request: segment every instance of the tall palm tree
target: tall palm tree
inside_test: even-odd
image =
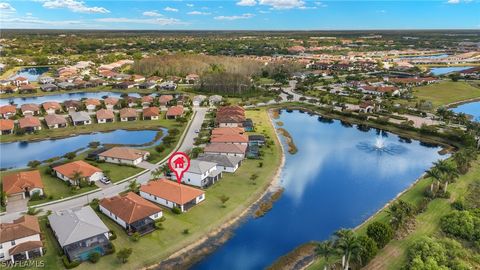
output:
[[[82,181],[83,176],[81,172],[79,171],[74,171],[71,178],[73,180],[74,184],[74,185],[79,186],[80,184],[81,179]]]
[[[158,168],[152,171],[151,172],[152,179],[156,179],[160,178],[163,173],[161,169],[162,168]]]
[[[342,251],[344,257],[344,261],[342,261],[342,266],[345,270],[349,269],[350,260],[352,256],[356,256],[360,251],[361,247],[356,236],[352,230],[341,229],[334,234],[338,237],[336,245],[339,250]]]
[[[441,177],[441,181],[443,182],[444,186],[444,191],[446,194],[448,186],[448,185],[450,181],[458,177],[458,171],[455,165],[452,163],[446,160],[441,160],[436,162],[436,166],[441,173],[443,177]]]
[[[325,265],[324,270],[326,270],[330,268],[329,260],[330,256],[334,255],[336,253],[335,250],[333,241],[327,240],[326,241],[320,242],[317,246],[315,250],[316,254],[321,257],[325,260]]]
[[[437,184],[438,187],[439,183],[439,182],[442,176],[441,173],[437,167],[432,167],[430,170],[426,171],[427,176],[431,177],[432,179],[432,180],[436,180]],[[432,181],[431,185],[430,186],[430,191],[433,192],[433,188],[434,182]]]

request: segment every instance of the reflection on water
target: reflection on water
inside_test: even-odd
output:
[[[480,122],[480,101],[476,101],[478,102],[473,102],[460,105],[459,106],[452,109],[455,113],[464,113],[471,116],[473,121]]]
[[[66,153],[77,150],[84,147],[87,147],[90,142],[94,141],[98,141],[105,144],[117,144],[140,145],[153,141],[158,131],[148,130],[131,131],[125,130],[116,130],[116,131],[100,133],[84,134],[72,137],[31,142],[21,141],[22,142],[0,143],[0,168],[14,168],[25,167],[29,161],[36,160],[43,161],[58,156],[62,156]],[[167,130],[162,128],[163,132],[162,136],[166,136]]]
[[[428,148],[413,140],[407,141],[393,134],[364,126],[349,129],[347,124],[336,120],[330,121],[319,121],[318,116],[312,116],[294,111],[286,114],[284,110],[278,119],[290,133],[299,151],[293,155],[286,153],[286,163],[281,175],[281,184],[285,189],[283,195],[274,205],[271,211],[260,219],[249,219],[234,231],[234,236],[214,253],[193,267],[193,269],[225,269],[236,270],[263,269],[280,257],[299,245],[312,240],[325,240],[335,231],[341,228],[355,227],[410,185],[414,181],[435,161],[441,157],[438,153],[439,147]],[[388,150],[383,154],[365,150],[376,145]],[[379,136],[381,141],[377,143]]]

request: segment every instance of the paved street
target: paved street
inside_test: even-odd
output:
[[[93,198],[101,199],[101,198],[114,196],[127,189],[130,181],[124,183],[107,187],[99,191],[89,194],[81,196],[77,198],[48,205],[40,208],[45,212],[49,210],[54,211],[68,209],[84,205],[91,201]],[[193,143],[196,136],[195,130],[200,130],[202,124],[208,108],[195,108],[196,113],[182,143],[179,148],[179,151],[185,151],[190,149],[193,147]],[[156,165],[150,170],[137,177],[137,183],[144,183],[152,178],[151,171],[159,167],[165,163],[163,162]],[[0,217],[1,222],[9,222],[21,216],[23,212],[10,212]]]

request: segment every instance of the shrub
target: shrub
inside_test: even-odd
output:
[[[441,218],[440,224],[442,231],[453,236],[461,238],[467,240],[479,240],[475,239],[475,230],[480,231],[480,218],[473,215],[468,211],[455,211]],[[480,235],[477,236],[480,238]]]
[[[30,201],[36,201],[40,200],[45,196],[40,195],[40,192],[39,191],[35,191],[30,197]]]
[[[109,255],[115,253],[116,249],[113,243],[110,242],[108,245],[108,247],[106,251],[105,252],[106,255]]]
[[[119,250],[117,254],[117,258],[123,263],[125,263],[129,260],[128,259],[132,253],[132,249],[130,248],[124,248],[120,250]]]
[[[377,254],[378,250],[378,248],[376,242],[371,238],[367,236],[361,235],[357,237],[360,247],[361,245],[360,253],[359,255],[361,260],[362,266],[366,266],[371,259]]]
[[[173,213],[176,214],[181,214],[182,212],[180,208],[178,207],[173,207],[172,210]]]
[[[110,231],[110,235],[109,240],[112,241],[116,239],[117,237],[116,233],[114,232],[116,231]]]
[[[96,263],[100,260],[101,254],[97,252],[93,252],[91,253],[90,253],[88,258],[90,262],[95,263]]]
[[[140,234],[137,232],[133,233],[130,237],[130,239],[134,242],[138,242],[140,239]]]
[[[165,150],[165,146],[162,144],[157,146],[156,145],[155,150],[159,153],[160,153],[164,151]]]
[[[75,261],[70,262],[66,255],[62,256],[62,261],[66,269],[71,269],[77,267],[80,263],[80,262],[75,260]]]
[[[185,235],[189,234],[190,232],[190,230],[188,229],[184,229],[182,233]]]
[[[75,158],[76,157],[76,153],[74,152],[69,152],[67,153],[62,157],[69,159],[70,160],[71,160]]]
[[[31,168],[35,168],[39,166],[41,163],[40,161],[36,160],[31,160],[33,161],[29,161],[27,165],[27,166]]]
[[[394,234],[392,227],[388,224],[376,221],[368,225],[367,230],[367,236],[374,240],[378,248],[382,248],[393,238]]]

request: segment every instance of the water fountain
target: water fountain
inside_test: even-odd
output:
[[[374,152],[378,153],[376,154],[381,154],[385,153],[391,155],[397,155],[402,153],[406,151],[406,148],[400,145],[389,143],[387,145],[386,139],[382,136],[380,135],[375,138],[375,142],[373,144],[370,142],[360,142],[357,146],[357,148],[364,151],[369,153]]]

